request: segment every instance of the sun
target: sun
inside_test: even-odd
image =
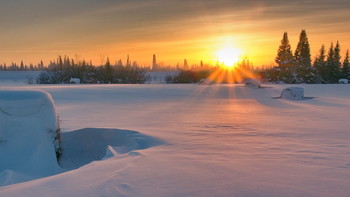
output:
[[[231,47],[226,47],[221,49],[216,52],[216,56],[219,62],[224,64],[225,66],[229,67],[233,67],[240,59],[241,52],[239,49]]]

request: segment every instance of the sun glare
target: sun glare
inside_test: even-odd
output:
[[[224,64],[225,66],[232,67],[239,61],[241,53],[240,50],[237,49],[232,47],[225,47],[227,48],[223,48],[216,52],[216,56],[219,62]]]

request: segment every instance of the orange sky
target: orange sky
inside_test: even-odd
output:
[[[36,63],[43,59],[45,63],[55,58],[59,55],[68,55],[73,58],[91,59],[96,66],[108,55],[113,62],[121,59],[125,62],[127,54],[141,65],[150,65],[152,61],[152,55],[156,53],[158,62],[174,65],[182,62],[185,57],[190,64],[199,64],[201,59],[205,63],[216,61],[215,52],[221,48],[231,46],[239,49],[252,60],[255,66],[273,64],[283,32],[287,31],[293,49],[295,49],[300,31],[306,28],[311,46],[312,58],[316,55],[322,43],[328,48],[331,42],[340,41],[343,57],[346,49],[350,49],[349,37],[350,33],[350,2],[343,0],[328,1],[324,0],[314,1],[308,0],[284,1],[270,0],[266,1],[250,0],[243,1],[233,0],[220,0],[214,1],[204,0],[180,1],[162,0],[132,0],[128,1],[118,0],[64,0],[60,1],[50,0],[17,0],[0,2],[0,19],[2,26],[0,33],[0,62],[18,62],[22,60],[26,63]]]

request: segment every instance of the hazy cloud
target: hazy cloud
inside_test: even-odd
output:
[[[48,44],[53,47],[49,49],[55,51],[68,50],[72,51],[112,43],[139,42],[147,41],[162,42],[169,40],[189,40],[196,35],[201,36],[206,35],[211,36],[218,34],[250,34],[250,38],[255,34],[269,35],[273,31],[278,35],[287,30],[299,31],[305,28],[313,31],[317,30],[321,34],[326,33],[350,33],[350,0],[320,0],[316,1],[308,0],[283,1],[279,0],[247,0],[243,1],[239,0],[176,0],[59,0],[3,0],[0,4],[0,23],[2,27],[0,43],[10,51],[26,51],[30,49],[46,49]]]

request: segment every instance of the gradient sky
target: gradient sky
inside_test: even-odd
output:
[[[91,59],[96,66],[108,55],[113,62],[121,58],[125,63],[126,56],[130,53],[130,58],[144,65],[150,65],[152,61],[152,55],[156,53],[158,62],[175,65],[177,62],[182,63],[184,58],[188,59],[189,64],[199,64],[200,59],[206,62],[215,61],[215,52],[221,48],[229,45],[238,48],[252,60],[255,65],[272,65],[284,31],[288,32],[291,44],[294,51],[301,30],[305,29],[308,33],[313,59],[323,43],[328,48],[331,42],[340,41],[343,57],[346,49],[350,49],[350,0],[293,0],[288,1],[274,0],[172,0],[4,0],[0,1],[0,62],[18,62],[22,60],[26,63],[36,63],[43,59],[46,63],[60,55],[68,55],[73,58],[80,58]]]

